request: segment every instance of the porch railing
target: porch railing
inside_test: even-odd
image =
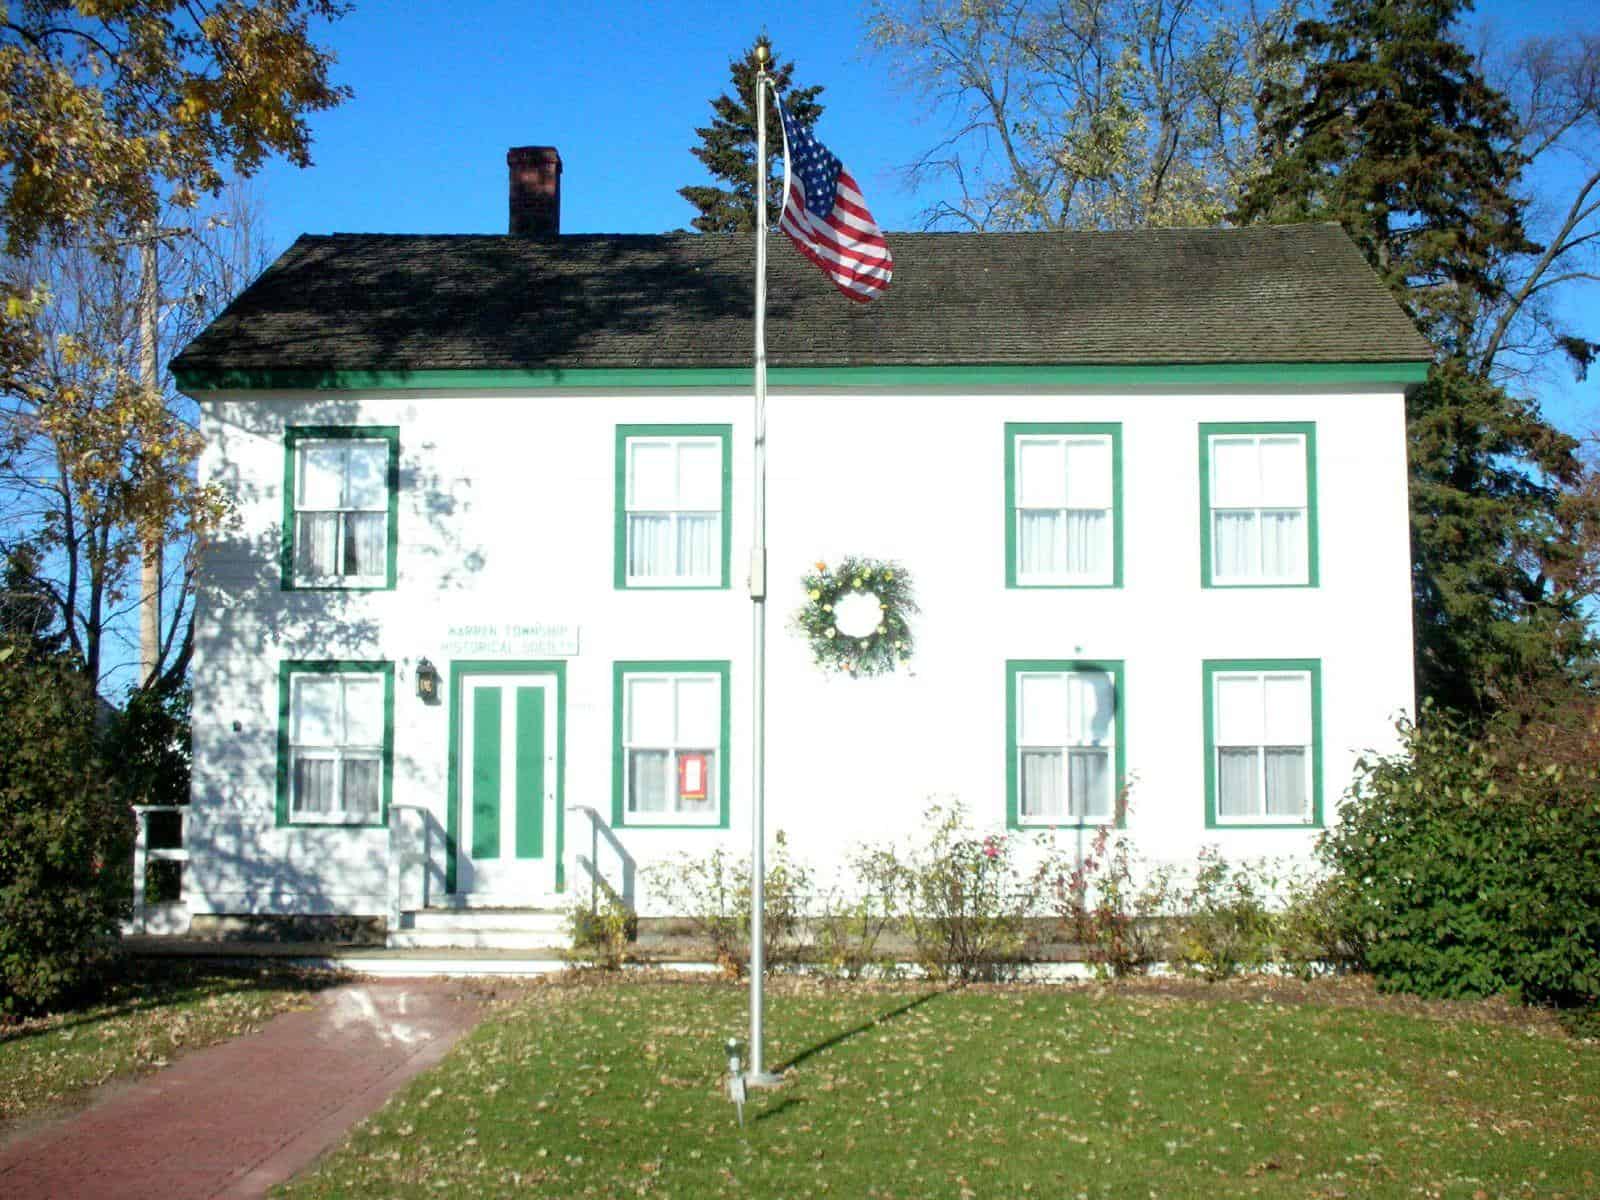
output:
[[[179,871],[183,870],[189,860],[188,841],[188,807],[179,805],[133,805],[136,822],[133,862],[133,894],[132,917],[129,926],[130,932],[143,933],[148,931],[152,906],[147,899],[147,873],[150,862],[174,862],[180,864]],[[178,846],[157,848],[150,845],[150,821],[152,814],[177,813],[179,835]]]

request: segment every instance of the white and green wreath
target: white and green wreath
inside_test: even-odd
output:
[[[898,563],[851,556],[832,566],[819,560],[803,580],[807,601],[794,617],[795,627],[808,638],[816,664],[828,670],[844,671],[853,676],[887,674],[909,661],[914,642],[907,616],[918,611],[913,599],[910,578]]]

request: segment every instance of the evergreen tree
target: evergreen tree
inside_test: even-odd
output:
[[[1494,708],[1519,679],[1552,670],[1569,671],[1592,652],[1576,597],[1551,584],[1571,553],[1574,488],[1582,477],[1576,442],[1544,422],[1535,403],[1511,394],[1495,382],[1492,359],[1481,352],[1486,327],[1505,307],[1502,264],[1537,249],[1526,234],[1516,188],[1524,161],[1517,148],[1515,119],[1506,99],[1489,85],[1451,31],[1467,0],[1333,0],[1327,19],[1301,22],[1282,52],[1301,63],[1297,79],[1265,88],[1259,115],[1271,166],[1246,193],[1236,218],[1260,221],[1338,220],[1439,350],[1427,381],[1407,397],[1419,692],[1451,707],[1480,712]]]
[[[752,232],[756,226],[757,199],[754,184],[757,134],[754,96],[758,67],[755,48],[766,45],[770,53],[770,40],[763,34],[742,58],[729,61],[734,94],[725,94],[710,102],[715,116],[710,126],[695,130],[702,143],[691,150],[712,176],[732,186],[687,186],[678,191],[700,213],[690,222],[697,231],[709,233]],[[793,64],[782,62],[774,53],[769,60],[769,72],[792,119],[803,125],[813,125],[824,109],[817,99],[823,87],[791,88]],[[768,215],[774,223],[780,213],[782,178],[781,135],[777,110],[769,95],[767,113],[769,145],[768,182]]]

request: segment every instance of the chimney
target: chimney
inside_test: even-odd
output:
[[[509,148],[507,155],[509,174],[509,233],[514,236],[554,238],[560,234],[560,191],[561,159],[555,147],[528,146]]]

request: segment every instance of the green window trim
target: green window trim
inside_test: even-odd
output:
[[[1276,390],[1287,386],[1412,385],[1425,381],[1431,363],[1424,360],[1400,359],[1384,361],[1097,364],[1063,365],[921,365],[846,367],[770,367],[769,387],[823,388],[910,387],[1172,387],[1257,386]],[[178,367],[173,372],[180,388],[187,392],[243,390],[424,390],[635,389],[710,388],[751,389],[750,367],[672,368],[383,369]]]
[[[461,711],[466,676],[476,674],[550,674],[555,680],[557,723],[555,805],[555,891],[562,894],[566,889],[564,852],[565,838],[565,800],[567,721],[566,660],[457,660],[450,663],[449,700],[449,743],[447,759],[447,787],[445,892],[454,895],[457,889],[462,764],[460,750]]]
[[[1207,829],[1300,830],[1324,828],[1323,732],[1321,661],[1317,659],[1227,659],[1203,661],[1203,688],[1205,823]],[[1218,674],[1235,673],[1303,672],[1309,674],[1311,693],[1311,812],[1309,821],[1220,821],[1217,814],[1217,783],[1215,725],[1215,678]]]
[[[279,664],[275,819],[277,827],[313,828],[335,830],[382,828],[387,825],[393,788],[394,744],[394,664],[388,661],[318,660],[285,660]],[[381,675],[384,681],[384,705],[380,819],[369,822],[302,821],[293,819],[290,809],[290,749],[292,678],[300,674],[358,674]]]
[[[727,830],[730,824],[731,744],[730,660],[681,660],[659,661],[628,660],[613,662],[612,822],[613,828],[696,830]],[[625,688],[627,677],[634,674],[716,674],[720,681],[720,736],[718,777],[719,809],[715,821],[642,821],[628,818],[625,809]]]
[[[283,481],[283,520],[281,534],[281,591],[330,591],[353,592],[395,590],[397,583],[397,562],[400,473],[400,432],[398,426],[290,426],[285,429],[285,461]],[[296,450],[300,441],[383,440],[388,443],[387,485],[388,497],[386,550],[386,581],[382,584],[361,584],[357,585],[296,583],[294,570],[295,502],[297,481]]]
[[[1005,424],[1004,477],[1005,499],[1005,584],[1008,589],[1034,590],[1069,589],[1117,589],[1123,586],[1124,509],[1123,494],[1122,423],[1015,423]],[[1031,435],[1060,436],[1106,436],[1110,437],[1112,460],[1112,578],[1110,583],[1034,582],[1019,582],[1017,578],[1018,550],[1017,546],[1016,491],[1017,480],[1016,447],[1018,439]]]
[[[1314,422],[1236,422],[1232,423],[1202,423],[1199,427],[1201,568],[1201,588],[1256,590],[1317,588],[1320,584],[1319,557],[1319,528],[1316,429]],[[1306,469],[1307,539],[1307,582],[1218,582],[1213,579],[1212,563],[1211,462],[1211,438],[1232,435],[1266,436],[1281,435],[1299,435],[1305,438]]]
[[[1114,828],[1126,828],[1126,724],[1125,660],[1095,659],[1031,660],[1006,661],[1006,827],[1015,831],[1096,828],[1108,822],[1088,818],[1075,821],[1046,822],[1022,820],[1020,810],[1020,784],[1018,764],[1018,677],[1029,673],[1063,673],[1081,670],[1097,670],[1111,675],[1115,696],[1114,731]]]
[[[617,426],[615,438],[614,551],[614,586],[616,590],[643,592],[673,592],[707,590],[726,590],[730,588],[732,537],[732,426],[728,424],[627,424]],[[722,477],[720,539],[720,581],[714,584],[696,583],[629,584],[627,572],[627,516],[628,442],[632,439],[659,438],[698,438],[718,437],[722,442]]]

